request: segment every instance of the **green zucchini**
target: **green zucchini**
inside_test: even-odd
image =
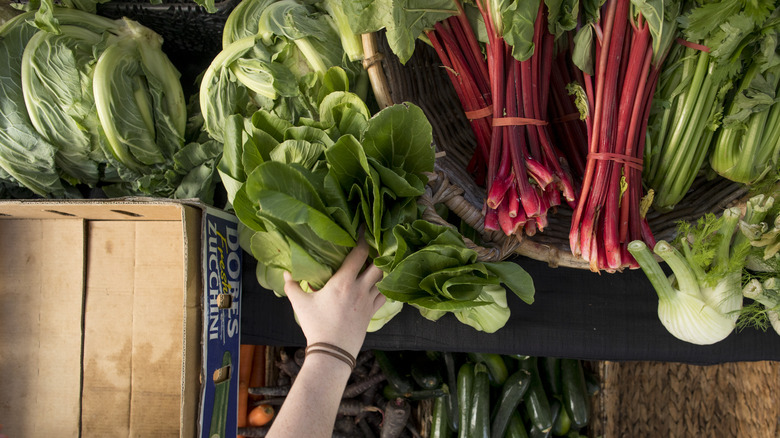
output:
[[[524,397],[523,404],[533,427],[543,432],[548,432],[552,427],[552,413],[549,400],[542,383],[538,370],[536,357],[531,357],[520,361],[520,368],[528,371],[531,375],[529,387]]]
[[[222,367],[220,371],[225,372],[215,373],[213,377],[214,388],[213,399],[212,414],[209,435],[210,438],[223,438],[227,436],[227,426],[226,422],[229,402],[230,385],[235,373],[230,351],[225,351],[223,355]]]
[[[490,382],[489,373],[487,367],[484,363],[479,363],[474,366],[473,399],[469,422],[469,438],[490,438]]]
[[[442,384],[442,376],[438,364],[431,360],[426,355],[421,355],[412,363],[410,373],[415,383],[423,389],[432,389],[440,387]]]
[[[562,404],[558,403],[557,406],[558,410],[557,415],[554,422],[553,421],[552,434],[555,436],[566,436],[571,428],[571,422],[566,410]]]
[[[448,414],[449,426],[452,431],[457,431],[459,428],[459,414],[458,403],[457,380],[457,372],[454,354],[450,352],[444,352],[443,357],[445,365],[447,378],[447,384],[450,390],[447,396],[447,404],[449,415]]]
[[[474,381],[474,364],[470,362],[465,362],[460,368],[457,377],[457,389],[459,408],[459,423],[458,438],[469,438],[470,418]]]
[[[529,432],[529,438],[548,438],[552,436],[552,427],[546,429],[542,429],[537,426],[533,424]],[[561,403],[557,400],[552,401],[550,406],[552,415],[552,419],[553,425],[557,420],[558,413],[562,410],[560,404]]]
[[[529,438],[527,430],[522,418],[522,417],[518,411],[514,411],[511,416],[505,435],[505,438]]]
[[[437,388],[427,389],[414,389],[406,393],[399,393],[391,384],[387,384],[383,390],[383,396],[388,400],[394,400],[398,398],[415,401],[430,399],[447,395],[446,385],[443,385]]]
[[[562,386],[563,392],[562,397],[563,403],[571,422],[571,426],[576,429],[580,429],[588,425],[590,417],[590,406],[588,393],[585,381],[584,371],[580,360],[572,359],[563,359],[561,363],[562,379]]]
[[[410,393],[415,389],[410,379],[407,378],[399,373],[395,365],[388,356],[386,352],[378,350],[374,350],[374,355],[380,367],[388,382],[398,394],[406,394]]]
[[[526,370],[520,369],[509,376],[502,387],[501,392],[496,403],[496,408],[491,428],[491,438],[503,438],[513,412],[517,409],[530,384],[531,378],[531,374]]]
[[[477,363],[481,362],[485,364],[488,370],[490,384],[494,386],[499,386],[503,385],[507,378],[509,373],[503,358],[502,355],[491,353],[469,353],[469,357],[473,362]]]
[[[437,397],[435,397],[432,410],[432,418],[430,434],[430,438],[450,438],[449,415],[448,404],[447,399],[448,395]],[[447,388],[446,383],[443,387]]]
[[[545,357],[538,357],[538,367],[542,381],[547,392],[548,396],[560,396],[562,393],[561,371],[559,358]]]

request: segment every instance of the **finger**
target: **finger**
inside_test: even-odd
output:
[[[284,291],[288,298],[292,301],[296,300],[300,295],[305,293],[300,286],[299,282],[295,281],[292,276],[290,272],[284,270],[283,277],[285,281],[284,286]]]
[[[345,277],[351,279],[356,278],[364,265],[369,253],[369,246],[362,234],[356,245],[345,258],[341,266],[334,275],[334,277]]]
[[[386,298],[383,294],[379,293],[377,288],[377,294],[373,302],[373,308],[372,317],[386,302]]]
[[[360,276],[360,280],[366,284],[374,285],[383,278],[384,272],[373,264],[366,268],[364,272]]]

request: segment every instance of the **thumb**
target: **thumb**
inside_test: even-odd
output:
[[[298,282],[294,280],[290,272],[284,270],[283,277],[285,281],[284,286],[284,291],[290,301],[296,301],[301,295],[305,293],[300,286]]]

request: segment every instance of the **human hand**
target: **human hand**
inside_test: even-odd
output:
[[[360,350],[364,341],[369,322],[378,309],[385,303],[385,297],[379,291],[375,284],[382,278],[383,272],[373,264],[361,272],[368,256],[369,246],[362,235],[356,247],[351,250],[340,267],[322,289],[308,294],[302,290],[299,283],[293,280],[290,272],[284,272],[284,289],[298,318],[299,323],[309,345],[319,342],[325,342],[341,347],[356,357]]]

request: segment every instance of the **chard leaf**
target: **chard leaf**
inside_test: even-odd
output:
[[[457,9],[453,5],[451,0],[344,0],[343,4],[345,12],[350,20],[350,26],[355,33],[369,33],[385,29],[389,46],[393,53],[397,56],[403,65],[410,59],[415,47],[416,40],[424,30],[432,28],[435,23],[443,20],[457,13]]]
[[[363,135],[362,142],[367,155],[376,159],[385,166],[391,168],[400,168],[408,172],[422,175],[425,172],[432,172],[435,158],[432,143],[432,128],[423,111],[417,105],[409,104],[397,104],[384,109],[369,120],[369,124]]]
[[[502,35],[506,43],[510,45],[513,57],[519,61],[523,61],[529,59],[534,51],[534,45],[533,41],[536,18],[538,14],[540,4],[540,0],[521,1],[505,2],[501,12],[503,24],[503,30]]]
[[[580,5],[580,0],[545,0],[545,4],[548,9],[548,28],[550,33],[557,39],[572,30],[576,28]]]
[[[574,37],[574,43],[572,55],[572,62],[581,70],[586,74],[593,75],[595,70],[594,67],[594,30],[592,25],[587,25],[580,28],[576,33]]]

